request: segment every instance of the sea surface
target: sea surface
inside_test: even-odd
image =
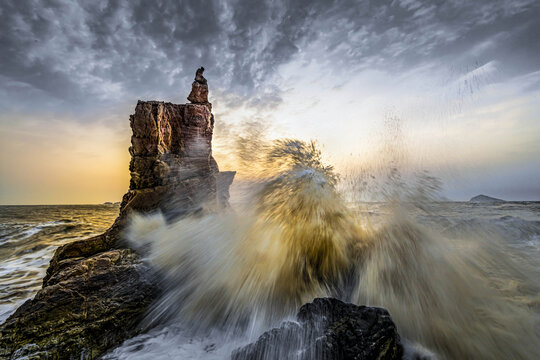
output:
[[[32,297],[39,290],[49,262],[56,248],[71,241],[85,238],[102,233],[112,224],[120,209],[115,205],[58,205],[54,206],[0,206],[0,322],[4,321],[21,304]],[[465,202],[442,202],[431,204],[428,210],[412,210],[409,214],[419,226],[435,230],[447,238],[465,238],[463,234],[474,233],[476,237],[483,237],[482,243],[502,240],[509,257],[537,268],[540,263],[540,202],[471,203]],[[170,324],[130,340],[107,355],[106,359],[144,359],[151,355],[154,360],[170,358],[173,353],[187,359],[208,358],[223,358],[223,350],[230,351],[230,344],[217,345],[212,339],[191,337],[185,334],[186,330],[177,324]],[[384,203],[365,203],[358,206],[357,211],[359,218],[363,218],[375,228],[385,226],[392,211],[391,206]],[[540,294],[530,293],[527,302],[531,311],[537,314],[540,306]],[[388,306],[392,309],[392,299],[380,299]],[[400,321],[398,305],[393,305],[397,320]],[[364,294],[359,294],[357,298],[375,300]],[[408,329],[409,333],[415,334],[416,329]],[[405,323],[409,320],[404,317],[401,323]],[[505,291],[504,285],[500,285],[501,291]],[[451,284],[446,288],[451,290]]]
[[[115,205],[41,205],[37,206],[0,206],[0,322],[4,321],[14,310],[26,300],[32,297],[41,287],[46,270],[56,248],[69,242],[100,234],[113,223],[119,211],[119,207]]]

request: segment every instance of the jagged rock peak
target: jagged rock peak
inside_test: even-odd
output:
[[[203,73],[205,69],[203,68],[205,67],[199,67],[196,72],[195,81],[205,85],[207,85],[207,80],[204,78]]]
[[[194,81],[192,84],[192,89],[187,99],[192,103],[197,104],[210,104],[208,101],[208,85],[206,80],[203,75],[204,67],[199,67],[201,68],[197,69]]]

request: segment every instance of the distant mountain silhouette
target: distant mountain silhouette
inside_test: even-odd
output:
[[[505,200],[500,199],[491,197],[484,195],[479,195],[470,199],[470,202],[505,202]]]

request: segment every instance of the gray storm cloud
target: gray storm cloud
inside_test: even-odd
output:
[[[481,64],[495,59],[517,64],[512,72],[528,72],[540,62],[540,44],[530,39],[540,31],[538,3],[533,1],[473,1],[421,2],[412,0],[392,1],[198,1],[132,1],[4,0],[0,6],[0,92],[3,96],[0,105],[4,111],[47,107],[54,111],[59,104],[72,109],[84,108],[96,102],[105,103],[145,97],[169,98],[179,93],[180,85],[190,82],[195,67],[204,64],[214,89],[229,95],[229,99],[251,101],[248,105],[257,107],[281,101],[279,88],[275,86],[278,66],[288,63],[296,54],[308,52],[336,73],[369,67],[397,71],[426,62],[453,56],[452,63],[469,65],[480,60]],[[496,52],[490,42],[497,41]]]
[[[11,200],[40,184],[20,182],[26,167],[35,171],[39,153],[64,154],[65,148],[84,145],[87,152],[104,154],[124,140],[127,129],[126,115],[138,99],[156,99],[184,103],[196,68],[205,66],[216,116],[216,150],[226,152],[229,138],[245,123],[260,122],[274,129],[295,132],[295,136],[311,136],[328,144],[336,157],[351,152],[355,144],[372,137],[363,125],[377,122],[372,118],[388,107],[413,114],[407,120],[416,137],[431,146],[429,154],[437,150],[458,168],[470,163],[467,174],[478,178],[472,183],[457,183],[448,196],[461,199],[489,190],[497,197],[523,199],[538,198],[538,109],[535,104],[540,92],[540,2],[535,0],[455,0],[441,1],[385,0],[377,1],[329,0],[208,0],[94,0],[1,0],[0,11],[0,146],[3,156],[0,173],[7,174],[0,185]],[[99,150],[94,138],[86,145],[85,136],[100,129],[112,138]],[[450,120],[456,131],[447,133],[439,123]],[[450,144],[449,149],[426,134],[427,130]],[[455,179],[454,170],[442,175],[444,181]]]

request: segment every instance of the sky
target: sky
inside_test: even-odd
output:
[[[264,129],[268,138],[289,137],[317,141],[322,148],[325,160],[341,172],[385,166],[389,161],[388,146],[398,149],[401,168],[429,172],[443,182],[442,196],[455,200],[466,200],[481,193],[509,200],[540,200],[540,8],[540,2],[534,0],[366,1],[293,0],[287,1],[238,1],[46,0],[2,0],[0,8],[0,204],[56,204],[119,201],[129,186],[129,119],[138,99],[185,103],[196,68],[205,66],[215,118],[214,151],[222,170],[237,170],[229,155],[232,138],[251,126]]]

